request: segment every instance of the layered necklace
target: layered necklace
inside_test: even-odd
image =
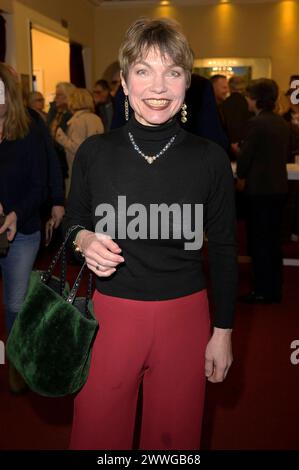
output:
[[[153,162],[164,154],[174,142],[177,134],[171,137],[171,138],[167,143],[157,154],[153,155],[146,155],[139,147],[136,143],[133,136],[131,132],[128,132],[129,137],[133,147],[137,152],[139,154],[150,164],[154,163]]]

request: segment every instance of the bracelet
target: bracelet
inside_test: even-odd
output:
[[[76,241],[74,241],[72,242],[74,251],[76,254],[80,254],[83,258],[85,257],[79,246],[74,242]]]
[[[74,251],[75,253],[81,255],[84,259],[85,257],[85,255],[84,254],[77,243],[76,243],[75,239],[76,240],[78,234],[81,230],[77,232],[77,234],[74,241],[72,242]],[[83,227],[82,229],[84,229]]]

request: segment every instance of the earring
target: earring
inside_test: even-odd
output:
[[[187,106],[185,102],[182,106],[181,111],[181,121],[182,123],[186,123],[187,121]]]
[[[125,104],[124,102],[125,110],[125,118],[127,122],[129,119],[129,105],[128,98],[126,95],[125,100]]]

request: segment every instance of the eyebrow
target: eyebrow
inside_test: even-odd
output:
[[[150,64],[145,61],[141,60],[139,61],[137,61],[134,65],[134,66],[143,65],[148,66],[146,67],[152,68]],[[167,69],[175,67],[182,68],[181,66],[173,63],[174,64],[172,64],[166,67],[169,68]]]

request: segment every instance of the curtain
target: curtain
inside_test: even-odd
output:
[[[0,62],[4,62],[5,61],[6,49],[6,31],[5,24],[6,22],[3,16],[0,13]]]
[[[84,68],[83,58],[82,51],[82,45],[71,41],[70,46],[70,81],[76,86],[81,88],[85,88],[86,86]]]

